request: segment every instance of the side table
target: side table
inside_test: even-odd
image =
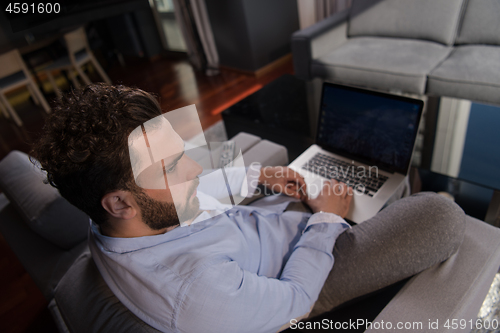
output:
[[[452,195],[456,203],[463,209],[466,214],[486,222],[494,226],[499,227],[499,214],[498,210],[500,200],[499,195],[500,191],[468,181],[434,172],[426,169],[418,169],[418,173],[420,178],[421,187],[420,191],[446,192]]]

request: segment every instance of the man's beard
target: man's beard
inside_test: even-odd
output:
[[[153,230],[161,230],[170,227],[180,225],[180,222],[186,221],[195,217],[199,210],[199,200],[196,196],[190,201],[191,196],[196,189],[199,183],[198,179],[190,189],[185,199],[186,205],[183,210],[177,209],[173,203],[162,202],[151,198],[139,188],[132,191],[138,205],[141,210],[141,215],[143,222]]]

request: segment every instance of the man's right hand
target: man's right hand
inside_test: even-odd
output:
[[[353,196],[353,190],[345,184],[333,179],[329,181],[326,181],[320,194],[314,199],[307,198],[304,200],[315,213],[321,211],[337,214],[343,218],[347,215]]]

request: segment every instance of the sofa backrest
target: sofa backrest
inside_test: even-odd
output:
[[[485,44],[500,45],[500,0],[469,0],[466,9],[461,25],[460,31],[455,44]]]
[[[401,38],[418,39],[434,41],[447,45],[453,45],[457,33],[460,16],[464,5],[464,0],[353,0],[349,21],[348,33],[348,37],[363,36],[392,37]]]

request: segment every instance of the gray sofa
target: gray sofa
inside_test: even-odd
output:
[[[446,96],[496,104],[500,104],[500,2],[496,0],[353,0],[351,8],[336,14],[312,26],[294,33],[292,37],[292,48],[295,73],[299,78],[308,79],[319,77],[329,81],[381,90],[435,96]]]
[[[49,302],[49,307],[60,332],[157,332],[126,309],[112,293],[100,275],[91,257],[86,242],[88,223],[87,217],[60,197],[57,191],[42,182],[43,175],[31,165],[26,154],[14,151],[0,162],[0,187],[4,193],[0,195],[0,231]],[[474,320],[500,264],[500,230],[468,216],[465,238],[457,253],[450,259],[411,278],[376,318],[376,322],[422,322],[425,326],[430,320],[444,323],[448,319]],[[241,133],[233,138],[242,149],[246,163],[258,161],[265,165],[286,165],[288,161],[286,148],[248,134]],[[450,332],[441,325],[435,332]]]
[[[157,332],[126,309],[112,293],[102,278],[90,255],[87,243],[89,221],[88,217],[61,197],[55,188],[43,183],[44,175],[32,165],[25,153],[13,151],[0,162],[0,208],[0,232],[43,294],[49,302],[49,307],[60,332]],[[288,155],[285,147],[246,133],[241,133],[232,138],[243,153],[245,163],[260,162],[263,166],[288,164]]]

